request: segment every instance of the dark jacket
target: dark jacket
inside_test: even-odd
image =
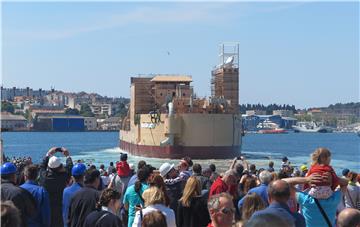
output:
[[[99,211],[97,210],[92,212],[86,217],[83,227],[123,227],[122,223],[119,217],[107,211],[102,211],[104,210]]]
[[[175,214],[176,213],[178,204],[178,200],[181,198],[182,194],[181,182],[176,183],[171,185],[166,185],[166,193],[168,196],[170,200],[170,202],[169,207],[174,210]]]
[[[71,176],[71,169],[73,165],[71,158],[69,156],[66,160],[66,164],[65,171],[53,171],[52,169],[46,168],[50,157],[45,157],[41,165],[40,176],[40,183],[47,191],[49,195],[50,200],[51,216],[51,227],[63,227],[62,210],[62,206],[63,192],[69,181]]]
[[[200,174],[194,173],[193,176],[195,176],[200,182],[202,189],[203,190],[209,190],[211,186],[211,184],[210,179]]]
[[[14,204],[20,211],[21,219],[21,226],[28,226],[27,222],[29,218],[33,217],[36,215],[37,211],[36,202],[33,196],[26,190],[22,188],[16,186],[11,182],[7,180],[1,180],[1,199],[2,201],[11,200]]]
[[[206,226],[211,222],[207,206],[207,197],[203,197],[199,196],[191,199],[190,207],[185,207],[180,201],[178,204],[176,220],[177,220],[177,227],[202,227]]]
[[[82,227],[84,223],[86,218],[91,212],[96,210],[96,204],[99,199],[100,195],[100,192],[94,188],[89,186],[85,186],[77,192],[76,193],[72,198],[70,202],[69,211],[68,227]]]

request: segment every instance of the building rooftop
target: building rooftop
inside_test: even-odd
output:
[[[191,76],[181,75],[158,75],[154,77],[150,80],[153,82],[192,82],[192,80]]]
[[[84,117],[80,115],[72,115],[60,114],[58,115],[44,115],[38,116],[38,119],[44,119],[59,118],[73,118],[84,119]]]
[[[21,115],[15,115],[5,112],[1,112],[1,120],[17,120],[26,121],[25,117]]]

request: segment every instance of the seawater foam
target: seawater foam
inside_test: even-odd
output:
[[[113,148],[108,148],[104,149],[81,152],[80,154],[72,156],[74,163],[78,160],[83,160],[87,164],[93,164],[98,167],[103,164],[107,167],[111,161],[115,163],[120,160],[120,153],[128,153],[117,147]],[[275,169],[278,170],[281,166],[281,158],[285,155],[280,153],[263,152],[247,151],[243,151],[242,156],[246,157],[247,161],[254,164],[259,168],[267,168],[269,161],[273,161]],[[159,168],[164,162],[168,162],[176,165],[179,163],[179,159],[167,159],[151,158],[138,156],[128,155],[128,162],[133,163],[136,167],[139,160],[145,160],[149,164],[153,165],[154,167]],[[229,167],[233,159],[207,159],[205,160],[193,160],[193,162],[201,164],[204,170],[211,163],[215,164],[219,172],[226,171]],[[352,169],[350,170],[359,171],[360,169],[359,162],[357,161],[332,160],[331,164],[337,173],[337,174],[341,174],[341,170],[346,167]],[[304,164],[310,168],[311,161],[309,155],[303,156],[288,156],[289,160],[294,167],[298,167]],[[64,157],[62,161],[65,161]]]

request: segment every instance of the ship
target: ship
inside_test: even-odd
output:
[[[129,110],[127,116],[123,119],[121,129],[119,133],[119,143],[120,149],[132,155],[157,158],[167,158],[174,159],[188,156],[194,159],[221,159],[237,157],[241,154],[242,134],[242,122],[239,110],[239,45],[235,43],[224,43],[220,45],[219,64],[211,70],[211,97],[198,98],[192,85],[192,76],[179,74],[155,74],[143,76],[131,77],[130,98]]]
[[[266,121],[261,122],[257,125],[258,133],[265,134],[282,134],[287,133],[287,130],[279,127],[279,125],[269,120],[264,120]]]
[[[312,121],[310,122],[299,122],[295,125],[292,126],[294,130],[294,132],[298,132],[313,133],[329,133],[333,131],[330,127],[322,126],[323,125],[318,125],[316,122]]]

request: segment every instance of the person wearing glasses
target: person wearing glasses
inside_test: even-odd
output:
[[[232,227],[232,226],[234,219],[235,210],[233,202],[232,197],[230,194],[226,193],[219,193],[221,194],[216,194],[210,197],[208,201],[208,208],[211,220],[211,221],[208,225],[208,227]]]

